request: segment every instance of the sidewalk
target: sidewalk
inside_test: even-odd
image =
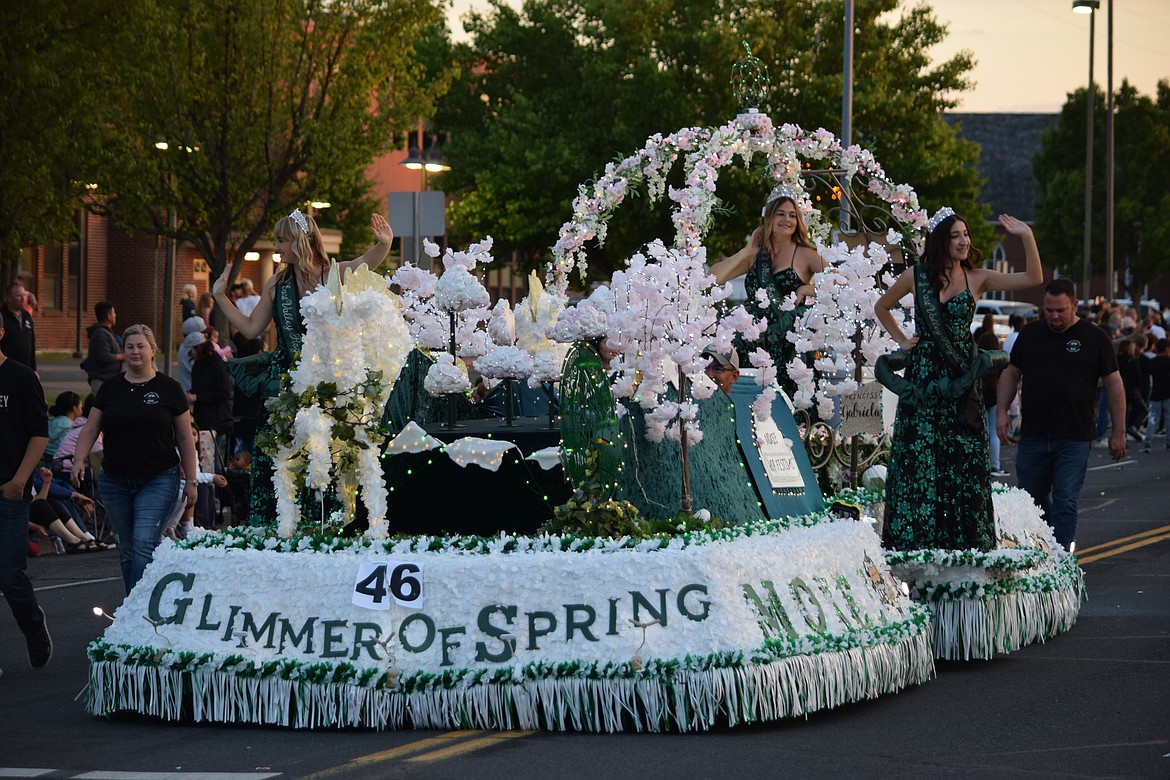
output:
[[[90,390],[85,372],[80,367],[81,360],[65,353],[38,353],[37,358],[38,372],[47,400],[50,406],[59,393],[70,390],[77,392],[84,398]],[[172,377],[176,372],[177,364],[172,364]]]

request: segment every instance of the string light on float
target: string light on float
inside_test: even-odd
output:
[[[94,616],[99,617],[104,617],[110,621],[111,623],[115,622],[115,618],[104,610],[101,606],[95,605],[92,609]]]

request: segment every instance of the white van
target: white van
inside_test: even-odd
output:
[[[977,302],[973,319],[970,328],[972,332],[981,326],[985,315],[991,313],[994,318],[994,333],[1002,340],[1012,331],[1008,320],[1012,314],[1018,314],[1026,318],[1031,314],[1038,314],[1038,307],[1030,303],[1015,301],[985,299]]]

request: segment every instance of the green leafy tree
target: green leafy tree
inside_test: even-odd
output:
[[[94,77],[95,65],[111,54],[107,37],[133,13],[135,2],[111,4],[94,0],[41,0],[35,3],[11,2],[0,4],[0,58],[3,62],[4,84],[0,92],[0,170],[4,170],[4,185],[0,189],[0,281],[11,281],[23,247],[58,242],[77,231],[74,215],[86,193],[81,173],[94,153],[92,144],[97,132],[96,109],[105,96],[100,81]]]
[[[686,127],[722,125],[739,111],[728,78],[745,40],[770,68],[773,85],[767,110],[774,122],[840,128],[843,9],[841,0],[764,1],[729,4],[713,0],[654,0],[635,4],[613,0],[528,0],[520,12],[495,0],[487,13],[471,15],[466,25],[473,39],[453,52],[462,69],[462,81],[441,100],[437,123],[453,133],[445,152],[452,169],[437,183],[460,196],[451,213],[453,238],[463,241],[490,233],[502,248],[519,249],[530,267],[540,266],[570,210],[578,185],[596,177],[605,163],[636,151],[650,135]],[[856,16],[854,140],[873,150],[893,178],[915,185],[927,206],[951,205],[979,225],[986,210],[977,204],[980,181],[974,167],[978,147],[957,137],[940,115],[969,84],[965,76],[974,63],[967,52],[936,66],[925,53],[946,34],[927,7],[915,6],[892,18],[900,0],[859,3]],[[756,221],[769,186],[739,169],[721,175],[720,194],[728,208],[708,239],[714,251],[737,250]],[[629,203],[611,224],[608,242],[590,261],[591,268],[605,275],[648,238],[669,234],[669,204]]]
[[[322,218],[327,225],[365,221],[373,207],[363,175],[374,157],[396,147],[402,131],[430,111],[435,96],[445,88],[446,75],[428,70],[414,62],[412,41],[432,35],[440,23],[438,3],[425,0],[187,0],[152,4],[122,31],[120,41],[125,58],[111,71],[109,129],[95,175],[103,196],[94,206],[129,229],[173,237],[193,244],[217,274],[234,262],[292,208],[320,199],[335,204]]]
[[[1170,191],[1165,183],[1170,180],[1170,80],[1159,81],[1155,98],[1142,95],[1126,80],[1115,95],[1114,268],[1119,273],[1120,291],[1132,291],[1170,271]],[[1037,238],[1046,256],[1065,274],[1080,280],[1084,262],[1086,89],[1070,93],[1055,127],[1044,136],[1040,151],[1033,160],[1033,169],[1040,188],[1036,225]],[[1091,266],[1095,274],[1105,271],[1105,235],[1106,99],[1098,88],[1094,101],[1093,195],[1091,211]],[[1126,286],[1126,270],[1131,280]]]

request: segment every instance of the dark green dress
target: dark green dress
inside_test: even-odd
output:
[[[887,481],[883,544],[890,549],[904,550],[933,548],[990,550],[996,544],[990,485],[990,464],[986,424],[976,429],[967,422],[965,393],[956,397],[932,393],[927,386],[943,386],[954,380],[971,384],[950,366],[924,327],[918,327],[919,342],[909,353],[904,379],[925,393],[920,399],[908,400],[908,394],[901,397],[894,427]],[[968,289],[941,305],[942,325],[955,343],[970,351],[972,338],[969,329],[976,302]]]
[[[745,288],[748,299],[747,305],[752,314],[767,318],[767,329],[756,342],[738,341],[736,345],[739,352],[741,365],[749,365],[749,355],[756,347],[761,347],[772,357],[777,369],[777,380],[780,386],[790,398],[796,393],[796,384],[788,377],[787,367],[796,355],[795,345],[785,337],[793,330],[797,319],[808,307],[800,305],[789,311],[782,310],[780,304],[805,283],[792,267],[796,249],[787,267],[776,273],[772,273],[772,259],[767,249],[761,248],[757,254],[755,261],[745,274]],[[756,292],[762,288],[768,293],[769,305],[761,305],[756,299]]]
[[[268,370],[271,379],[276,379],[268,386],[278,386],[279,379],[290,370],[293,359],[299,353],[303,340],[305,328],[299,309],[299,294],[294,273],[289,271],[274,286],[272,311],[277,337]],[[248,521],[250,525],[271,525],[276,523],[276,507],[273,474],[273,462],[269,455],[255,447],[251,472],[249,512]],[[257,434],[269,428],[268,411],[262,404],[274,395],[266,392],[261,398],[261,411]]]

